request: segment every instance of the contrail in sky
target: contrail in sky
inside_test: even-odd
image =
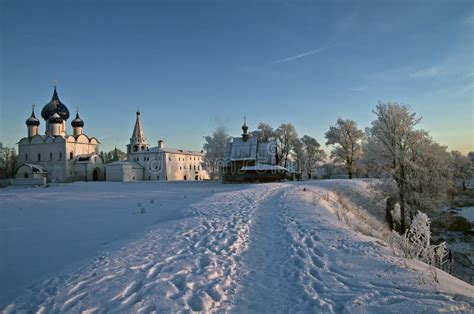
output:
[[[314,54],[321,52],[327,49],[326,47],[322,47],[324,48],[320,48],[310,51],[306,52],[293,56],[278,60],[273,62],[274,64],[278,63],[282,63],[292,61],[298,59]]]

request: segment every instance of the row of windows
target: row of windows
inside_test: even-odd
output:
[[[193,160],[196,161],[196,160],[200,161],[201,159],[201,157],[191,156],[188,157],[189,160]],[[178,157],[178,161],[184,161],[187,159],[184,157]],[[169,158],[169,161],[171,161],[171,155]]]
[[[42,160],[42,158],[41,153],[38,153],[36,157],[38,158],[36,159],[39,163],[39,161],[47,161],[44,159]],[[74,157],[73,152],[70,152],[69,157],[69,158],[71,161]],[[58,160],[62,160],[62,152],[59,152],[58,156]],[[49,155],[49,160],[53,160],[53,154],[51,151]],[[30,160],[27,158],[29,157],[27,153],[25,153],[25,161],[26,161]]]
[[[189,165],[189,170],[201,170],[201,167],[199,165],[195,166],[197,165]],[[186,169],[187,171],[187,169],[186,165],[183,166],[185,167],[183,167],[180,166],[180,170],[183,170],[183,169],[184,168],[185,171]]]
[[[199,157],[190,158],[192,157],[188,158],[191,160],[195,160],[199,161],[202,159]],[[142,161],[149,161],[150,159],[150,157],[145,157],[147,156],[143,157]],[[133,161],[138,161],[136,162],[140,161],[140,157],[135,157],[134,156]],[[185,161],[185,158],[182,158],[183,159],[179,158],[178,157],[178,161],[184,161]],[[172,161],[171,157],[170,157],[167,159],[171,162]],[[186,165],[184,167],[186,170]]]
[[[135,157],[134,156],[133,161],[140,161],[140,157]],[[149,161],[150,159],[150,157],[143,157],[143,161]]]

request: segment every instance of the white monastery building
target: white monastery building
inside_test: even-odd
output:
[[[204,180],[209,179],[209,175],[203,167],[203,162],[204,152],[200,152],[178,149],[166,148],[162,140],[158,140],[158,146],[150,148],[143,129],[139,111],[137,111],[135,124],[130,142],[127,146],[127,160],[115,162],[106,165],[106,181],[145,181],[168,180],[172,181],[179,180]]]
[[[96,138],[87,136],[83,131],[84,123],[77,112],[71,123],[72,129],[72,134],[68,134],[66,121],[70,118],[69,109],[60,101],[55,85],[52,99],[42,108],[41,115],[45,122],[45,133],[40,135],[40,120],[36,118],[33,105],[31,116],[26,120],[27,130],[27,136],[21,139],[18,144],[18,165],[16,177],[20,179],[29,178],[45,178],[50,182],[95,181],[104,179],[104,167],[102,158],[98,154],[100,144]]]

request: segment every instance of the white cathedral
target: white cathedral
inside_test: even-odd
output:
[[[179,149],[168,148],[164,146],[164,140],[158,140],[158,146],[154,147],[150,147],[143,130],[139,111],[137,111],[135,124],[129,144],[127,146],[127,160],[114,162],[106,165],[106,181],[121,181],[126,182],[130,181],[185,180],[193,180],[197,181],[209,179],[209,175],[203,167],[203,161],[204,153],[202,152]]]
[[[68,108],[60,101],[55,85],[52,99],[42,109],[41,116],[45,121],[45,131],[43,135],[39,133],[40,121],[35,115],[34,106],[30,117],[26,121],[28,135],[18,142],[19,149],[18,159],[17,178],[46,178],[48,182],[96,181],[104,179],[104,166],[102,158],[98,154],[100,144],[96,138],[87,136],[83,131],[84,123],[77,112],[71,123],[73,135],[67,133],[66,123],[70,115]]]

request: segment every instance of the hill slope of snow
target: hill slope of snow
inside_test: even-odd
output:
[[[69,217],[70,208],[63,208],[63,216],[54,216],[51,211],[59,201],[66,202],[75,196],[77,218],[98,211],[103,220],[98,219],[84,230],[75,227],[75,218],[67,221],[68,228],[59,228],[55,235],[64,234],[65,244],[85,237],[82,263],[75,263],[58,251],[55,256],[68,266],[59,273],[50,272],[45,281],[36,273],[31,273],[28,280],[37,282],[26,291],[11,293],[2,300],[4,311],[26,310],[44,312],[172,312],[188,310],[196,311],[273,312],[328,312],[353,311],[357,312],[444,311],[470,311],[474,303],[474,287],[439,270],[440,284],[435,284],[426,273],[427,265],[395,257],[389,249],[373,238],[356,234],[334,216],[333,202],[324,197],[336,182],[344,186],[350,181],[331,181],[250,185],[222,185],[213,183],[149,184],[132,185],[101,183],[93,186],[84,183],[51,188],[47,191],[34,190],[35,198],[29,199],[26,190],[7,190],[1,192],[2,233],[7,232],[21,219],[23,232],[28,233],[35,223],[17,217],[18,208],[10,209],[21,198],[23,211],[30,211],[38,203],[43,228],[48,228],[48,223]],[[34,245],[20,237],[12,236],[1,242],[2,255],[10,257],[9,269],[2,265],[0,276],[8,277],[7,273],[21,257],[17,245]],[[133,215],[140,197],[148,200],[145,213]],[[42,258],[42,252],[33,250],[28,267]],[[97,243],[106,238],[114,243],[103,248]],[[2,296],[11,288],[5,284],[1,288]],[[80,238],[66,234],[80,230]],[[140,223],[131,223],[137,217],[145,220]],[[118,241],[108,235],[109,231],[118,237]],[[314,195],[319,193],[322,197],[315,202]],[[109,224],[118,224],[121,228],[115,229]],[[92,233],[105,235],[86,237]],[[49,239],[39,235],[38,241]],[[86,190],[87,199],[80,194]],[[148,230],[140,235],[139,229]],[[304,186],[312,192],[303,191]]]

